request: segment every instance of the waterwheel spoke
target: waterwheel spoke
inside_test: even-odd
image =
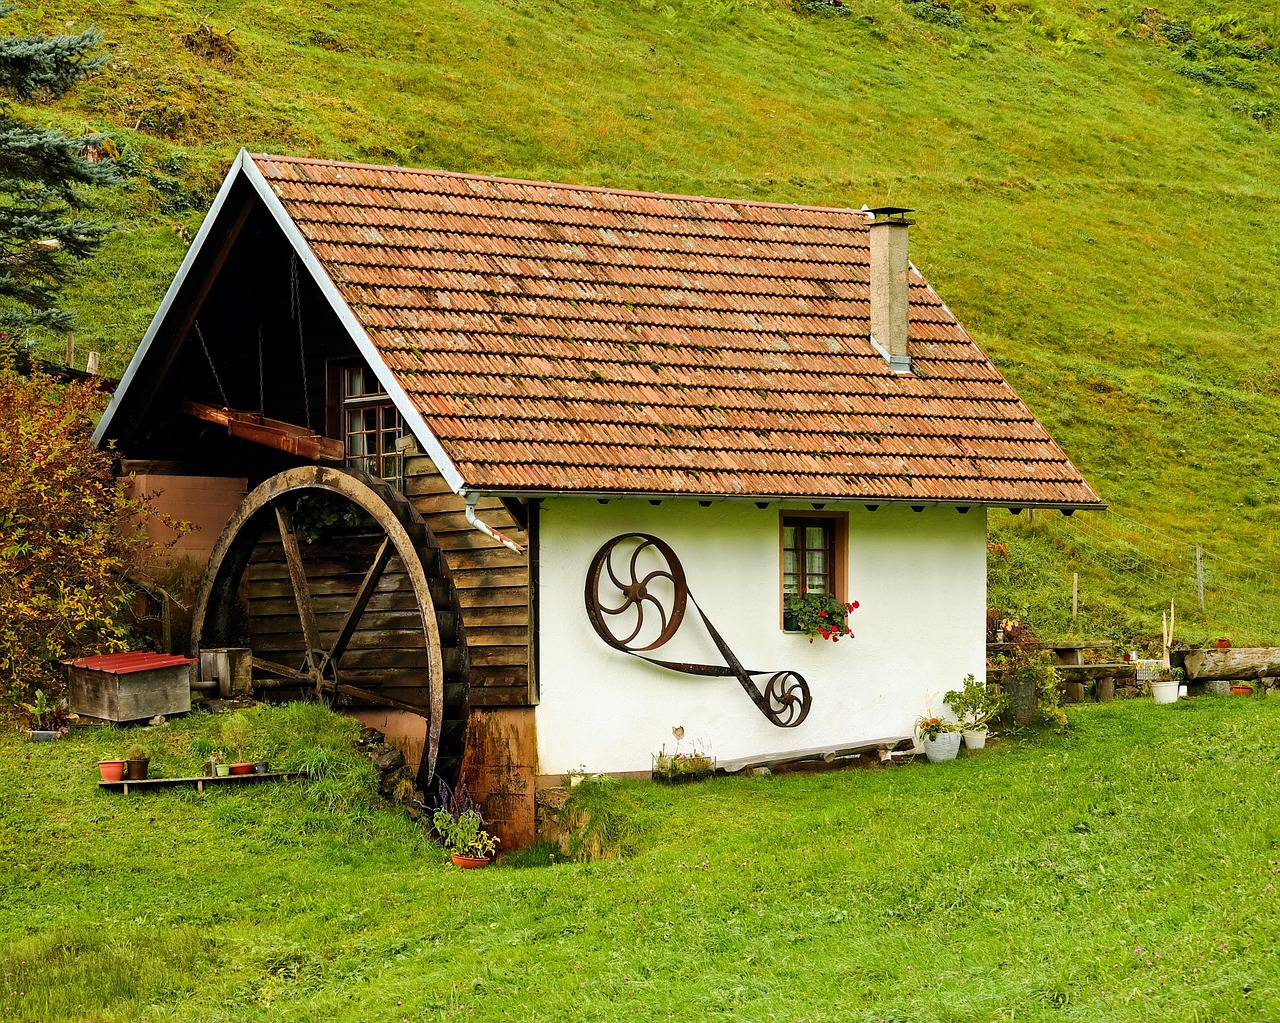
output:
[[[391,541],[388,536],[383,541],[357,592],[351,607],[328,654],[330,661],[339,661],[345,652],[368,603],[376,589],[379,582],[393,553]]]
[[[396,709],[407,711],[423,716],[429,715],[430,708],[414,704],[391,697],[381,690],[377,692],[350,685],[339,681],[335,687],[339,693],[367,700],[379,705],[389,706]]]
[[[299,670],[253,655],[251,662],[253,668],[265,674],[310,687],[314,683],[313,677]]]
[[[306,649],[313,652],[320,649],[318,628],[307,580],[306,572],[294,529],[291,510],[282,502],[276,500],[273,504],[300,618]]]

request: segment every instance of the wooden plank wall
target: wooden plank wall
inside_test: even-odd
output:
[[[412,585],[397,555],[391,558],[341,662],[343,680],[353,685],[388,691],[389,695],[414,703],[426,702],[423,683],[428,663],[424,642],[422,617]],[[250,630],[249,643],[256,655],[291,666],[301,666],[306,649],[299,612],[278,532],[272,527],[258,544],[246,575]],[[303,546],[310,593],[322,643],[327,647],[337,635],[382,537],[378,536],[354,536]]]
[[[466,521],[464,500],[452,492],[428,456],[416,453],[406,454],[404,492],[423,517],[441,547],[457,588],[470,666],[470,706],[475,707],[522,707],[537,703],[530,639],[531,632],[530,575],[528,555],[517,554],[479,531]],[[481,499],[477,505],[477,516],[489,525],[523,546],[528,545],[528,536],[498,499]]]

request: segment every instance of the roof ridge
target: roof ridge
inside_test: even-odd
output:
[[[250,153],[248,157],[256,163],[266,161],[378,171],[386,171],[528,186],[540,188],[558,188],[570,191],[626,196],[649,199],[655,198],[709,204],[729,204],[768,209],[782,209],[866,216],[858,208],[784,203],[725,197],[702,196],[568,183],[548,180],[525,179],[439,169],[370,164],[315,158],[286,156],[264,153]]]

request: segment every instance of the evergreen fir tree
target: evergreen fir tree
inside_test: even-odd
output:
[[[75,262],[91,253],[111,227],[85,216],[88,204],[82,186],[111,184],[120,180],[111,161],[89,159],[113,151],[105,136],[72,137],[61,131],[27,124],[15,117],[9,99],[36,101],[58,98],[105,60],[90,53],[102,38],[93,28],[75,35],[0,36],[0,336],[0,353],[25,356],[33,328],[62,333],[72,326],[71,314],[57,305],[57,294]],[[0,19],[12,12],[14,5],[0,2]]]

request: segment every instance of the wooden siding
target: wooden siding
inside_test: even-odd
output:
[[[465,518],[465,501],[453,492],[427,456],[411,452],[405,459],[404,493],[423,517],[443,552],[457,589],[470,665],[470,703],[472,707],[527,706],[536,703],[536,683],[531,669],[530,576],[528,555],[517,554],[471,526]],[[477,505],[477,515],[489,525],[523,546],[528,544],[527,534],[498,499],[481,499]]]

